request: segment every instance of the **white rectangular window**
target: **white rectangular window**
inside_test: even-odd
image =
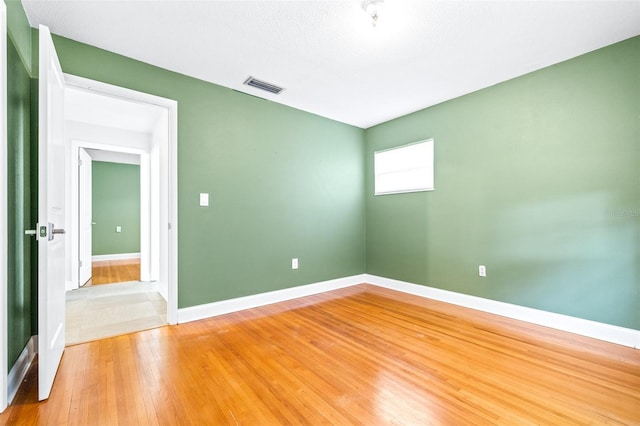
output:
[[[422,141],[373,153],[374,155],[375,195],[425,191],[434,190],[434,139],[429,139]]]

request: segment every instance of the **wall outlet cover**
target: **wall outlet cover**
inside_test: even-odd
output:
[[[480,277],[486,277],[486,266],[484,265],[479,265],[478,272]]]

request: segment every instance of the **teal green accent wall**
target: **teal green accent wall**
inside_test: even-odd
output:
[[[169,98],[178,101],[178,195],[179,308],[364,273],[364,149],[363,130],[143,63],[61,37],[55,37],[54,41],[65,72]],[[210,208],[199,207],[200,192],[211,193]],[[295,257],[300,259],[300,270],[291,270],[291,260]]]
[[[640,330],[640,36],[620,43],[374,127],[367,130],[366,247],[367,273]],[[373,196],[373,151],[432,137],[435,141],[435,192]],[[479,264],[487,265],[488,278],[477,277]]]
[[[120,254],[125,253],[140,253],[140,166],[136,165],[107,162],[92,161],[92,215],[94,224],[92,228],[92,255]],[[116,226],[121,226],[121,233],[115,233]]]
[[[8,167],[7,181],[8,191],[8,257],[7,295],[8,331],[8,369],[12,367],[32,334],[31,248],[33,241],[31,237],[26,237],[23,230],[32,228],[31,216],[30,185],[30,101],[31,81],[25,65],[23,63],[13,42],[8,39],[7,46],[7,141]]]

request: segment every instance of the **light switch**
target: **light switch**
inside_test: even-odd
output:
[[[121,226],[116,226],[116,228],[115,232],[117,233],[121,233]]]
[[[207,193],[200,193],[200,206],[209,206],[209,194]]]

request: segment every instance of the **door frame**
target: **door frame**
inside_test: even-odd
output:
[[[7,152],[7,37],[6,6],[4,2],[0,2],[0,177],[0,222],[0,325],[0,380],[0,413],[6,409],[8,401],[8,351],[7,296],[8,285],[7,260],[8,235],[7,224],[8,216],[7,163],[8,159]]]
[[[160,189],[160,196],[162,200],[159,221],[167,226],[161,226],[160,245],[164,250],[167,262],[161,262],[159,274],[161,282],[166,280],[167,294],[167,323],[172,324],[177,324],[178,288],[178,251],[177,246],[178,238],[177,205],[178,201],[177,192],[177,146],[178,124],[177,116],[178,108],[177,101],[77,76],[65,74],[65,81],[67,85],[77,89],[81,89],[98,95],[114,97],[128,101],[153,105],[165,108],[167,112],[167,119],[168,135],[160,141],[160,156],[166,156],[167,171],[163,173],[163,167],[160,167],[160,174],[167,190]],[[142,168],[144,161],[141,156],[141,185],[142,183]],[[72,229],[72,224],[68,223],[69,228]],[[149,156],[148,152],[144,155]]]
[[[89,237],[89,244],[87,248],[83,244],[83,237],[86,241],[86,227],[92,227],[93,220],[92,215],[88,215],[89,223],[84,222],[84,218],[92,211],[92,166],[93,162],[92,158],[85,148],[78,148],[78,158],[79,164],[77,173],[72,173],[77,177],[78,185],[78,206],[77,210],[78,218],[77,239],[78,240],[77,247],[79,264],[77,269],[78,277],[77,281],[78,287],[84,285],[87,281],[91,279],[91,263],[89,262],[83,267],[83,250],[89,250],[89,257],[91,254],[92,230],[88,231]],[[88,279],[83,275],[83,271],[90,273]],[[89,197],[85,198],[88,192]]]
[[[141,245],[140,249],[141,255],[141,281],[158,281],[160,277],[150,276],[151,264],[160,262],[160,259],[151,259],[149,241],[151,232],[151,224],[149,213],[152,208],[149,192],[142,189],[149,186],[148,182],[152,179],[148,158],[149,151],[139,148],[130,148],[125,146],[96,142],[90,142],[72,139],[71,143],[70,170],[78,170],[79,163],[78,158],[80,149],[95,149],[105,151],[139,155],[140,159],[140,205],[141,209],[140,216],[141,232],[140,239]],[[70,252],[71,274],[66,283],[67,291],[79,288],[79,252],[80,222],[78,213],[80,204],[79,187],[79,179],[76,173],[70,173],[71,186],[69,191],[71,203],[71,225],[67,228],[71,230],[70,238],[71,242]],[[156,206],[157,210],[161,206]]]

